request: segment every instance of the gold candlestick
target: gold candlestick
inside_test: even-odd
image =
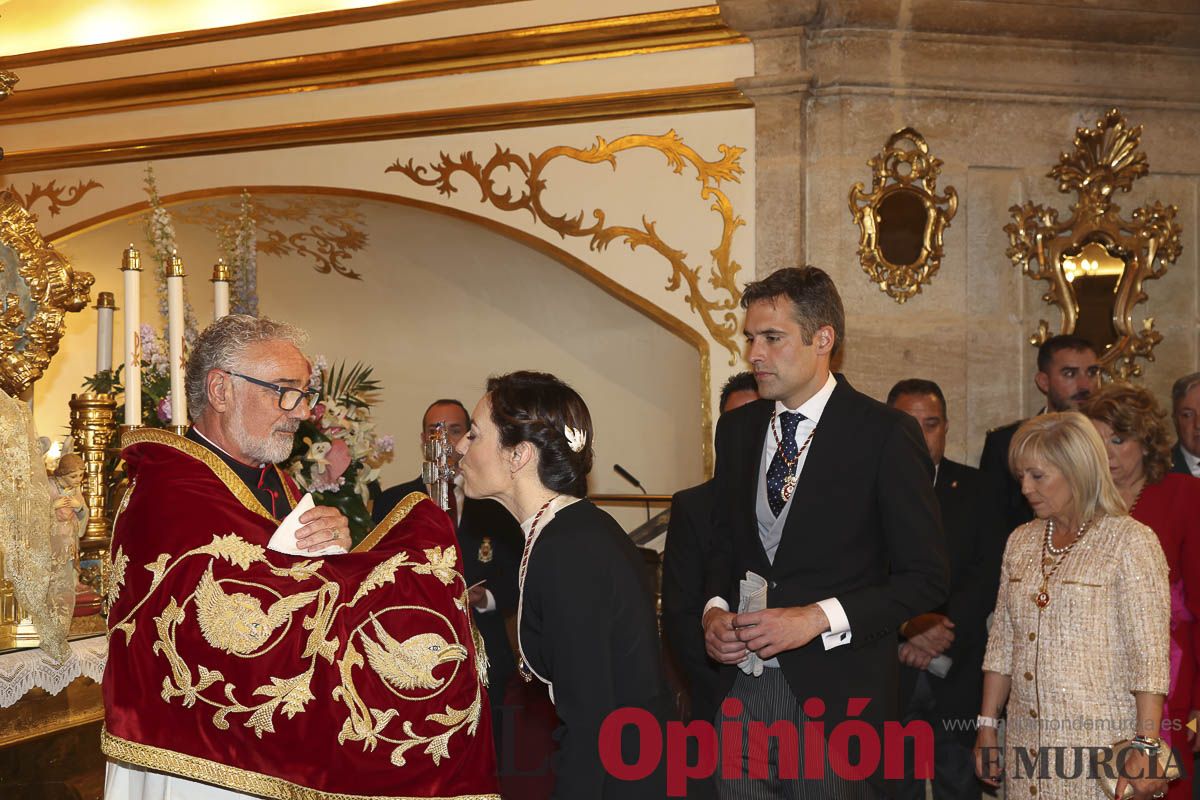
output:
[[[116,401],[112,394],[87,392],[73,395],[69,403],[71,432],[76,452],[83,458],[86,471],[82,491],[90,512],[84,534],[80,544],[80,560],[103,559],[107,554],[111,537],[111,522],[109,511],[107,458],[117,432]],[[101,594],[101,576],[98,567],[84,570],[81,580]]]

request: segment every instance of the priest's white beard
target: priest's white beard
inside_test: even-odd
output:
[[[301,420],[287,419],[275,426],[266,437],[259,438],[250,434],[244,422],[241,403],[234,402],[231,417],[231,435],[241,451],[257,463],[266,464],[277,464],[289,458],[293,448],[293,436],[299,425]]]

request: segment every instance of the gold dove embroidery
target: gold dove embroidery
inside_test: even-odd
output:
[[[276,629],[289,620],[292,613],[309,604],[317,597],[319,591],[311,591],[283,597],[274,602],[265,613],[259,599],[244,593],[227,594],[213,578],[211,562],[198,584],[195,596],[198,622],[205,640],[213,647],[231,654],[248,655],[261,648],[269,640]]]
[[[445,679],[434,677],[433,672],[439,665],[449,662],[460,662],[466,659],[467,651],[462,645],[449,642],[438,633],[417,634],[399,643],[386,632],[372,614],[371,620],[378,643],[370,639],[364,632],[361,637],[369,665],[382,679],[397,689],[434,689],[442,686]]]

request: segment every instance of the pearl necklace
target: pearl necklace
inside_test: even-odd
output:
[[[1047,519],[1046,529],[1043,547],[1043,556],[1040,566],[1043,578],[1039,591],[1032,597],[1039,609],[1043,609],[1050,603],[1050,596],[1048,591],[1050,579],[1062,564],[1066,556],[1083,537],[1087,530],[1090,521],[1086,521],[1080,525],[1073,540],[1063,548],[1058,548],[1053,545],[1054,523],[1052,519]]]

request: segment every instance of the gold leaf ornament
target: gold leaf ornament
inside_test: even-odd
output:
[[[429,548],[424,551],[428,564],[418,564],[413,567],[414,571],[419,574],[432,574],[445,585],[450,585],[459,576],[455,568],[457,560],[457,552],[455,546],[450,546],[443,551],[440,547]]]
[[[261,546],[247,541],[236,534],[231,533],[224,535],[216,535],[211,543],[194,551],[223,558],[232,564],[246,570],[253,563],[265,561],[265,549]]]
[[[110,608],[118,598],[125,579],[125,574],[130,560],[124,552],[123,547],[119,546],[114,554],[105,557],[110,559],[110,565],[108,569],[109,581],[106,598]]]
[[[352,607],[371,591],[384,585],[395,581],[395,574],[398,568],[407,563],[407,553],[401,552],[376,565],[361,584],[347,607]]]

